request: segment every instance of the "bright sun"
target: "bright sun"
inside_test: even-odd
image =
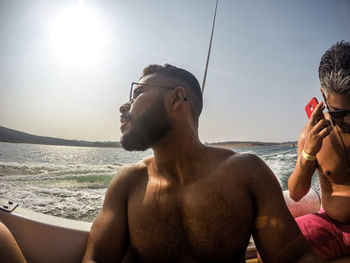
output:
[[[77,65],[92,64],[100,57],[101,57],[104,49],[105,40],[105,29],[102,23],[102,21],[94,12],[83,5],[79,5],[76,7],[67,9],[56,17],[51,28],[51,33],[55,54],[59,58],[65,63]]]

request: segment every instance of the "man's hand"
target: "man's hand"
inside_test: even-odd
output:
[[[317,105],[315,109],[311,115],[309,120],[305,128],[305,136],[304,151],[308,154],[314,156],[319,152],[322,146],[323,139],[331,133],[332,129],[331,123],[328,119],[321,118],[323,113],[322,112],[325,107],[323,101]]]

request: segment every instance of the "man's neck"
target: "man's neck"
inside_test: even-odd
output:
[[[155,169],[158,174],[181,184],[185,184],[195,177],[197,168],[200,166],[199,160],[204,153],[206,147],[199,140],[197,131],[173,131],[175,130],[169,132],[159,143],[152,148],[154,153],[155,163]]]

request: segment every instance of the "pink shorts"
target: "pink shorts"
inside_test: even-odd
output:
[[[345,256],[350,255],[350,224],[342,224],[330,218],[322,208],[320,212],[306,215],[299,217],[295,219],[301,230],[303,234],[310,244],[317,255],[323,260],[332,259]]]

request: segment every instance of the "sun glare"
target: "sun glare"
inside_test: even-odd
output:
[[[105,29],[101,19],[90,9],[82,5],[73,8],[67,9],[56,17],[51,28],[51,34],[55,55],[65,63],[69,64],[80,65],[91,64],[101,57],[104,49],[105,39]]]

